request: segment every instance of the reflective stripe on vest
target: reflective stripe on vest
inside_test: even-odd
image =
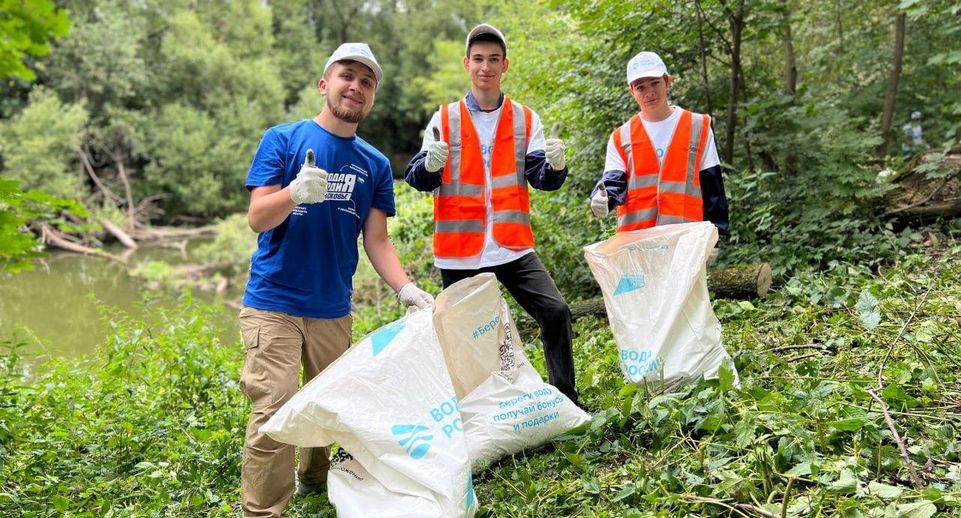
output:
[[[486,223],[486,198],[485,173],[479,138],[472,122],[466,103],[463,100],[440,107],[442,138],[449,143],[450,155],[442,173],[442,182],[434,197],[434,255],[443,258],[467,258],[479,255],[483,251]],[[529,215],[529,197],[524,170],[532,116],[530,109],[505,97],[495,132],[491,157],[492,236],[502,246],[515,249],[531,248],[534,244]]]
[[[710,123],[710,116],[682,111],[662,164],[658,162],[656,152],[638,114],[613,132],[612,136],[616,147],[627,167],[628,183],[626,201],[617,208],[618,233],[660,225],[703,220],[703,205],[700,188],[699,167],[707,139]]]

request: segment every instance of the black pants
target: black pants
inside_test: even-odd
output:
[[[458,281],[482,273],[494,273],[499,282],[503,284],[522,308],[536,320],[541,330],[540,337],[543,343],[549,382],[574,402],[578,404],[578,397],[576,392],[572,351],[572,336],[571,315],[569,307],[544,266],[535,253],[530,253],[518,259],[501,265],[471,270],[441,269],[442,281],[445,288]]]

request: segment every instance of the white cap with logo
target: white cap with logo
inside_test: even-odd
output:
[[[668,74],[665,64],[655,52],[643,51],[631,58],[627,65],[627,81],[629,85],[639,78],[657,77],[662,77]]]
[[[371,69],[379,85],[383,76],[383,72],[381,68],[368,45],[365,43],[343,43],[332,53],[327,62],[324,71],[324,75],[326,75],[331,66],[338,61],[347,60],[351,60],[359,62],[365,65]]]
[[[503,34],[496,28],[491,25],[484,23],[476,26],[470,31],[466,39],[466,49],[469,49],[471,41],[475,38],[483,34],[488,34],[492,35],[500,41],[504,46],[506,55],[506,40]]]

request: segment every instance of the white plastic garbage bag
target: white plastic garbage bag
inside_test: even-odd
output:
[[[435,500],[413,495],[392,492],[371,475],[364,467],[342,448],[332,459],[328,477],[328,496],[339,518],[416,518],[445,516]]]
[[[542,444],[590,420],[590,416],[574,404],[554,387],[544,382],[525,357],[507,305],[502,297],[494,274],[485,273],[458,282],[445,289],[436,299],[434,324],[460,404],[460,410],[472,465],[475,470],[481,470],[500,457]]]
[[[621,366],[628,383],[652,383],[654,387],[669,390],[676,385],[706,377],[716,377],[722,362],[732,362],[721,341],[721,326],[714,313],[708,294],[705,263],[717,239],[717,229],[709,221],[659,226],[641,230],[618,233],[609,239],[585,247],[585,258],[602,290],[608,317],[619,352]]]
[[[418,516],[439,518],[473,516],[476,509],[466,445],[456,398],[432,324],[430,310],[421,310],[383,327],[364,338],[295,394],[260,430],[277,440],[290,444],[309,447],[325,446],[336,442],[354,457],[372,478],[348,491],[345,484],[330,484],[327,494],[338,510],[338,516],[382,516],[376,510],[408,502],[410,496],[420,502]],[[363,511],[356,515],[347,508]]]

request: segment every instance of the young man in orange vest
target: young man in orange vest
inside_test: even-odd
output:
[[[617,233],[660,225],[696,221],[711,221],[723,236],[729,232],[728,206],[709,116],[690,112],[670,104],[667,93],[673,80],[658,54],[644,51],[634,56],[627,64],[627,80],[630,91],[641,111],[613,132],[608,142],[605,171],[593,192],[590,204],[592,213],[599,218],[607,215],[612,208],[617,207]]]
[[[434,192],[434,264],[440,269],[444,287],[482,272],[492,272],[518,302],[540,325],[550,383],[574,402],[578,402],[575,386],[571,339],[571,319],[569,307],[533,249],[534,241],[530,221],[528,184],[542,190],[557,190],[564,183],[567,173],[563,142],[556,138],[545,139],[540,119],[530,108],[508,98],[501,92],[501,80],[509,65],[505,39],[500,30],[483,23],[469,32],[466,44],[467,50],[463,63],[470,76],[471,88],[464,99],[441,107],[427,126],[421,151],[411,161],[406,172],[406,181],[416,190]]]

